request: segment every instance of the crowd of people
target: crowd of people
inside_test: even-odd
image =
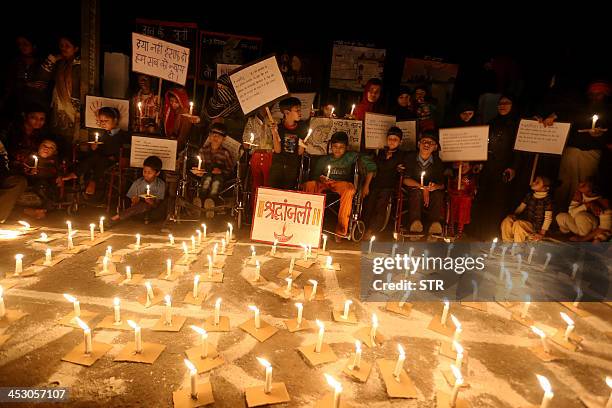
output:
[[[4,222],[17,201],[29,190],[40,199],[38,204],[26,205],[25,215],[41,219],[51,210],[69,179],[79,181],[84,199],[95,201],[104,193],[106,172],[128,152],[132,134],[147,134],[177,140],[179,151],[191,149],[189,177],[196,179],[207,208],[213,207],[223,186],[236,170],[236,161],[223,143],[228,136],[248,149],[252,191],[262,186],[313,193],[336,192],[340,197],[336,237],[347,237],[348,222],[356,192],[365,201],[363,215],[367,237],[383,229],[387,205],[394,202],[401,184],[405,191],[406,233],[433,236],[442,233],[445,226],[455,239],[489,240],[498,235],[505,241],[540,240],[554,231],[560,238],[578,241],[609,241],[612,213],[609,205],[612,140],[610,128],[612,86],[604,80],[592,80],[582,98],[567,100],[553,92],[526,112],[516,94],[500,89],[472,101],[457,98],[450,115],[440,118],[438,105],[426,83],[413,88],[399,87],[388,107],[382,80],[373,77],[365,84],[361,101],[343,118],[362,122],[368,112],[393,114],[399,121],[416,120],[417,138],[415,151],[402,151],[403,131],[395,126],[388,129],[385,148],[377,151],[367,151],[363,134],[360,151],[352,150],[346,132],[335,132],[329,140],[326,155],[311,157],[310,174],[300,175],[311,116],[340,117],[332,103],[323,103],[304,118],[300,99],[290,96],[279,101],[282,120],[274,120],[265,107],[244,118],[227,75],[218,78],[213,94],[204,103],[199,116],[191,113],[187,89],[172,85],[162,93],[153,88],[158,81],[141,73],[134,76],[137,87],[130,99],[130,124],[127,130],[120,127],[121,111],[108,105],[97,108],[98,133],[83,131],[80,86],[79,42],[73,37],[63,36],[58,43],[58,53],[40,59],[33,40],[21,35],[16,42],[19,53],[9,70],[0,105],[4,117],[13,119],[3,124],[0,134],[0,222]],[[111,218],[116,221],[144,214],[146,220],[162,218],[176,181],[171,173],[163,174],[161,160],[153,155],[143,162],[142,178],[135,181],[127,193],[131,207]],[[520,118],[536,119],[545,126],[568,121],[572,127],[562,156],[541,161],[535,178],[531,176],[533,155],[513,150]],[[446,163],[440,160],[439,128],[489,125],[488,158],[485,162]],[[360,172],[359,186],[352,183],[355,166]],[[256,143],[249,142],[251,135],[256,136]]]

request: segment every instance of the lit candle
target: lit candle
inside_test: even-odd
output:
[[[76,317],[80,317],[80,304],[78,300],[74,297],[70,295],[66,294],[62,294],[65,298],[67,300],[72,303],[73,303],[74,312],[74,316]]]
[[[213,263],[216,262],[216,258],[218,250],[218,243],[215,243],[213,247],[212,256],[212,261]]]
[[[229,235],[227,240],[228,242],[228,243],[232,240],[233,234],[233,225],[230,223],[228,223],[228,231]]]
[[[93,223],[89,225],[90,227],[90,240],[93,241],[94,241],[95,237],[94,236],[95,223],[94,225]]]
[[[502,258],[504,258],[508,248],[507,246],[502,246]]]
[[[460,370],[462,366],[462,365],[464,349],[459,342],[455,341],[453,341],[453,347],[456,352],[456,359],[455,364]]]
[[[303,260],[305,260],[305,262],[308,258],[308,249],[307,245],[303,244],[301,244],[302,247],[304,252],[303,253]]]
[[[141,328],[134,322],[135,321],[129,320],[127,322],[129,326],[133,328],[134,329],[135,339],[135,353],[139,354],[142,353],[143,346],[142,348]]]
[[[150,304],[154,298],[154,293],[150,282],[148,281],[145,282],[145,283],[147,299],[147,304]]]
[[[52,261],[52,252],[51,248],[46,248],[45,255],[45,264],[50,264]]]
[[[532,263],[532,259],[535,251],[535,247],[531,246],[533,247],[530,247],[529,255],[528,256],[527,263],[530,264]]]
[[[251,132],[250,135],[250,142],[249,142],[252,146],[254,143],[255,136],[253,132]]]
[[[198,298],[199,290],[198,286],[199,286],[200,275],[198,274],[194,276],[193,291],[193,298],[196,299]]]
[[[99,140],[99,134],[97,131],[95,134],[95,143],[98,144]]]
[[[193,113],[193,107],[194,105],[192,101],[190,101],[189,104],[190,108],[189,109],[189,115],[191,116]]]
[[[331,167],[329,164],[327,167],[327,178],[330,178],[331,168]]]
[[[146,196],[149,197],[150,195],[150,185],[147,184],[146,187]]]
[[[293,257],[291,257],[289,268],[289,275],[292,275],[295,263],[295,258]]]
[[[68,248],[70,249],[74,248],[74,246],[72,238],[72,233],[69,233],[68,236]]]
[[[6,316],[6,311],[3,296],[3,288],[0,284],[0,318],[4,318],[5,314]]]
[[[214,318],[214,323],[216,326],[219,325],[220,319],[220,307],[222,300],[221,298],[217,298],[216,303],[215,301]]]
[[[427,172],[423,171],[421,173],[420,182],[422,188],[424,185],[424,177],[426,173]]]
[[[583,294],[582,290],[580,286],[576,286],[577,294],[575,301],[573,302],[573,306],[576,308],[580,307],[579,306],[580,301],[583,295]]]
[[[368,250],[368,254],[371,254],[372,253],[372,249],[373,243],[375,240],[375,236],[373,236],[370,238]]]
[[[599,118],[597,114],[596,114],[592,116],[592,129],[595,129],[596,125],[596,121],[597,122]]]
[[[139,249],[141,244],[141,236],[138,232],[136,235],[136,246],[135,244],[136,249]]]
[[[190,376],[190,393],[191,399],[196,400],[198,399],[197,388],[197,370],[195,366],[188,359],[184,359],[185,364],[189,370]]]
[[[342,318],[346,320],[349,316],[350,305],[352,304],[352,300],[346,300],[344,304],[344,308]]]
[[[47,234],[43,232],[40,237],[40,241],[46,242],[48,240],[48,236]]]
[[[226,249],[226,240],[224,237],[221,242],[221,253],[225,253]]]
[[[171,246],[174,246],[175,243],[174,238],[172,234],[170,234],[168,235],[169,241]]]
[[[530,305],[531,302],[529,300],[524,302],[523,307],[521,313],[521,318],[525,319],[527,315]],[[528,294],[527,296],[529,296]]]
[[[289,294],[291,293],[292,285],[292,278],[290,277],[285,278],[287,285],[285,289],[285,293]]]
[[[573,263],[572,266],[571,280],[575,280],[578,269],[578,267],[579,267],[577,263]]]
[[[186,242],[183,241],[181,247],[182,245],[183,252],[185,257],[189,256],[188,255],[189,250],[188,249]]]
[[[71,221],[66,221],[68,231],[68,235],[71,235],[72,233],[72,226]]]
[[[76,320],[78,324],[83,330],[84,334],[85,352],[86,355],[90,355],[92,352],[92,342],[91,331],[87,324],[77,317]]]
[[[325,373],[325,377],[327,380],[328,384],[334,388],[333,407],[334,408],[340,408],[341,394],[343,389],[340,383],[336,380],[330,375]]]
[[[266,360],[262,358],[258,357],[257,358],[258,362],[265,367],[265,378],[264,393],[268,394],[271,392],[272,384],[272,367],[270,363]]]
[[[201,358],[204,359],[208,358],[209,351],[208,348],[208,333],[203,329],[197,326],[193,325],[189,326],[201,336]]]
[[[574,322],[566,313],[562,312],[560,314],[563,320],[566,322],[567,326],[564,336],[565,341],[568,342],[570,341],[570,336],[573,331],[575,327]]]
[[[546,335],[544,331],[535,326],[530,327],[533,332],[534,333],[539,336],[541,340],[541,344],[543,348],[546,353],[550,353],[550,349],[546,340]]]
[[[198,245],[200,246],[202,243],[202,234],[201,230],[197,229],[196,232],[198,236]]]
[[[355,354],[353,362],[351,368],[352,370],[359,369],[360,367],[362,350],[361,347],[361,343],[359,340],[355,340]]]
[[[16,254],[15,257],[15,275],[19,275],[23,271],[22,260],[24,256],[23,254]]]
[[[498,239],[497,237],[492,240],[492,241],[489,252],[489,254],[491,257],[498,241]]]
[[[165,301],[166,305],[165,312],[165,324],[167,325],[171,325],[172,323],[172,312],[171,307],[172,307],[170,295],[165,295]]]
[[[298,328],[301,324],[302,322],[303,306],[302,303],[295,303],[295,305],[297,308],[297,324]]]
[[[309,128],[307,135],[304,139],[303,142],[305,144],[307,142],[313,131],[312,128]]]
[[[444,306],[443,311],[440,322],[443,326],[446,326],[447,319],[450,306],[449,302],[446,299],[444,302]]]
[[[455,325],[455,329],[453,339],[454,341],[458,342],[459,340],[460,335],[462,331],[462,327],[460,322],[459,321],[455,316],[451,314],[451,319],[454,325]]]
[[[112,257],[112,246],[107,246],[105,254],[105,256],[110,257],[108,258]]]
[[[213,274],[213,262],[212,257],[211,255],[207,255],[208,265],[208,278],[212,278]]]
[[[608,386],[608,387],[612,389],[612,377],[609,377],[607,376],[605,381]],[[612,390],[611,393],[605,408],[612,408]]]
[[[207,236],[207,228],[206,224],[201,224],[203,232],[203,238],[206,238]]]
[[[541,403],[540,408],[548,408],[550,404],[550,402],[554,396],[551,385],[549,381],[546,377],[536,374],[536,376],[544,392],[543,398]]]
[[[192,235],[191,238],[191,247],[194,252],[196,248],[196,243],[195,236]]]
[[[350,115],[351,116],[353,116],[354,110],[356,106],[355,104],[352,104]]]
[[[403,365],[405,360],[405,353],[403,348],[400,343],[399,345],[398,343],[398,350],[399,354],[396,363],[394,370],[393,375],[398,382],[400,381],[400,376],[403,369]]]
[[[37,169],[38,163],[38,157],[35,155],[33,155],[34,161],[34,168]]]
[[[170,277],[172,272],[172,263],[171,259],[167,259],[166,262],[166,277]]]
[[[260,322],[260,317],[259,310],[256,306],[250,305],[247,307],[254,312],[254,316],[255,326],[256,329],[259,329],[261,325]]]
[[[323,234],[322,236],[323,238],[323,242],[322,251],[325,252],[326,250],[327,239],[328,239],[327,235]]]
[[[120,299],[117,297],[115,297],[114,300],[114,322],[115,324],[119,324],[121,323],[120,310]]]
[[[459,391],[464,382],[460,369],[455,366],[456,365],[451,364],[451,369],[455,378],[455,382],[453,387],[449,405],[451,406],[449,407],[455,407],[458,396]]]
[[[543,264],[543,268],[545,271],[551,259],[552,255],[549,253],[546,254],[546,259],[544,265]]]
[[[138,105],[139,115],[141,117],[143,116],[142,111],[142,102],[139,101],[137,105]]]
[[[331,116],[333,119],[335,109],[336,108],[332,106],[331,112]]]
[[[130,281],[132,279],[131,266],[126,266],[125,270],[126,274],[126,280]]]
[[[309,299],[311,301],[314,299],[316,294],[318,282],[315,280],[310,278],[309,283],[313,284],[312,285],[312,290]]]
[[[99,229],[101,234],[104,234],[104,223],[105,217],[101,216],[99,220]]]
[[[327,256],[326,258],[326,262],[325,267],[327,269],[333,269],[332,261],[332,257],[331,256]]]
[[[102,261],[103,267],[103,273],[107,273],[108,271],[108,264],[109,260],[108,256],[104,256],[103,259],[103,263]]]
[[[374,312],[372,315],[372,320],[370,334],[370,340],[372,345],[375,346],[376,344],[376,336],[378,325],[379,325],[377,316]]]
[[[251,253],[251,257],[254,258],[255,258],[256,254],[256,251],[253,245],[250,246]]]
[[[22,225],[24,230],[26,230],[30,229],[30,224],[24,221],[18,221],[18,224]]]
[[[316,323],[319,328],[317,342],[315,346],[315,352],[320,354],[322,346],[325,329],[324,323],[317,319],[316,319]]]
[[[198,165],[197,170],[201,170],[201,168],[202,160],[200,155],[197,156],[198,161]]]

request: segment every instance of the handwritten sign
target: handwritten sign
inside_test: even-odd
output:
[[[85,122],[85,127],[90,128],[102,128],[101,123],[100,125],[98,111],[103,107],[111,107],[116,108],[119,112],[119,126],[121,130],[127,131],[129,126],[129,100],[108,98],[86,95]]]
[[[411,151],[416,150],[416,121],[400,121],[396,122],[396,126],[402,130],[402,140],[400,146],[400,150]]]
[[[560,155],[564,148],[571,124],[569,123],[556,122],[551,126],[546,127],[537,121],[524,119],[520,122],[514,148],[516,150],[538,153],[544,153]]]
[[[392,115],[379,114],[367,112],[365,116],[365,137],[366,149],[381,149],[385,147],[387,138],[387,133],[390,128],[396,125],[396,117]]]
[[[155,38],[136,33],[132,33],[132,67],[133,71],[157,77],[183,85],[185,84],[187,76],[187,70],[190,52],[189,48],[184,47]]]
[[[476,126],[474,127],[446,128],[439,131],[440,139],[440,157],[442,161],[487,161],[489,126]]]
[[[130,161],[130,167],[142,167],[144,160],[148,157],[153,155],[159,157],[162,161],[162,170],[175,171],[176,164],[177,144],[177,140],[172,140],[138,136],[134,135],[132,137]]]
[[[312,118],[309,127],[313,130],[311,135],[306,144],[306,152],[311,155],[326,155],[328,142],[334,133],[342,131],[348,134],[349,140],[348,150],[356,151],[360,151],[362,129],[363,125],[361,121],[356,120],[321,118]]]
[[[281,244],[297,246],[301,244],[311,245],[314,249],[319,247],[323,222],[325,199],[324,195],[304,193],[266,188],[258,188],[251,232],[251,240],[272,243],[276,240]]]
[[[280,70],[275,56],[271,56],[267,58],[242,68],[230,75],[230,79],[234,88],[244,114],[247,115],[260,107],[276,100],[288,94],[289,93]]]

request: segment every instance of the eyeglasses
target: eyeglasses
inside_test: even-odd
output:
[[[437,143],[434,141],[425,140],[420,142],[423,146],[435,146]]]

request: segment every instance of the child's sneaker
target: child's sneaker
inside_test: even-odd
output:
[[[436,234],[442,234],[442,227],[440,223],[438,222],[433,222],[430,226],[429,230],[429,234],[431,235]]]
[[[423,231],[423,226],[420,220],[414,220],[410,226],[410,233],[422,233]]]

